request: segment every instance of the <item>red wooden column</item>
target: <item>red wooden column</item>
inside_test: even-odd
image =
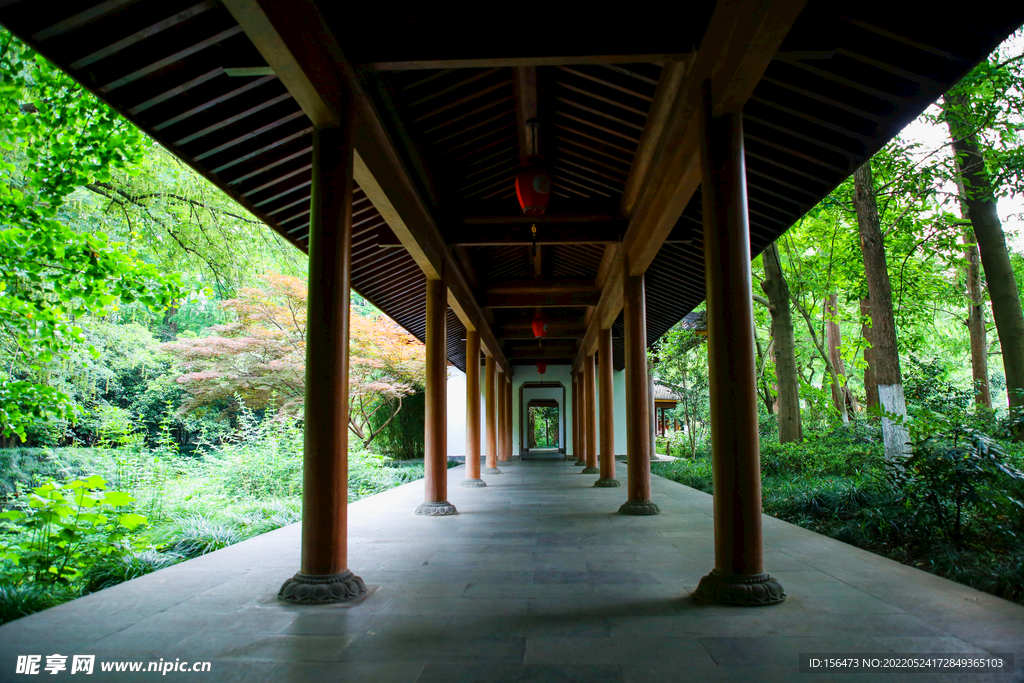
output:
[[[506,413],[505,420],[505,460],[511,459],[513,452],[513,409],[514,399],[512,378],[505,374],[505,388],[506,396],[504,405]]]
[[[632,276],[629,270],[629,258],[623,258],[623,287],[625,342],[627,413],[627,502],[620,507],[619,513],[630,515],[655,515],[660,513],[660,508],[651,501],[650,462],[652,445],[649,426],[650,414],[648,403],[648,376],[646,352],[646,325],[644,275]]]
[[[497,373],[496,382],[496,387],[497,401],[496,405],[497,417],[497,458],[499,462],[503,462],[507,461],[506,445],[506,424],[507,412],[505,406],[507,395],[505,388],[504,372],[499,368]]]
[[[608,328],[601,330],[598,336],[598,381],[600,397],[600,477],[595,483],[595,487],[619,487],[620,483],[615,477],[615,455],[613,371],[612,344],[612,330]]]
[[[571,399],[572,403],[571,418],[571,431],[572,447],[571,452],[567,447],[566,454],[566,460],[576,456],[580,448],[578,420],[579,412],[579,404],[577,376],[575,371],[571,371]]]
[[[456,514],[457,510],[447,499],[447,443],[446,388],[447,382],[446,333],[447,291],[443,279],[435,279],[428,277],[426,281],[426,332],[425,403],[425,478],[425,502],[416,508],[416,515],[441,516]]]
[[[309,252],[303,483],[303,515],[300,571],[282,585],[278,598],[292,603],[323,603],[351,601],[367,594],[363,581],[348,569],[347,556],[349,307],[352,248],[353,151],[351,137],[351,108],[345,108],[342,127],[314,130]]]
[[[714,498],[715,569],[702,579],[694,596],[698,601],[740,605],[760,605],[780,603],[786,598],[782,585],[763,571],[758,423],[755,359],[754,322],[751,298],[750,248],[742,119],[739,112],[713,116],[711,110],[710,82],[705,84],[701,129],[702,196],[706,279],[710,412]]]
[[[586,395],[586,411],[585,415],[586,435],[586,466],[581,474],[599,474],[598,463],[597,420],[596,412],[597,408],[595,377],[595,358],[593,354],[584,357],[584,391]]]
[[[587,463],[586,459],[588,447],[586,424],[586,416],[588,412],[587,399],[585,388],[585,380],[581,371],[575,372],[576,386],[576,390],[578,402],[574,407],[575,416],[577,424],[577,429],[578,445],[574,449],[577,456],[577,461],[573,465],[586,467]]]
[[[465,477],[459,487],[485,487],[486,483],[481,478],[480,445],[480,343],[479,332],[467,329],[466,356],[467,416]]]
[[[496,361],[492,355],[487,355],[485,361],[485,405],[486,417],[486,463],[485,474],[502,474],[501,470],[497,466],[497,428]]]

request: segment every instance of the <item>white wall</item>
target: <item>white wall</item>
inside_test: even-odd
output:
[[[559,442],[565,446],[567,453],[573,453],[571,429],[572,393],[570,365],[551,365],[542,377],[534,366],[516,366],[513,378],[513,454],[518,455],[520,443],[520,387],[525,382],[561,382],[565,389],[565,407],[560,405],[560,413],[564,418]],[[447,443],[449,455],[464,456],[466,451],[466,375],[455,367],[449,365],[447,389]],[[616,455],[626,454],[625,371],[613,371],[615,445]],[[481,402],[481,454],[485,453],[486,423],[486,409],[483,396],[484,371],[481,366],[481,386],[476,390]],[[545,388],[543,392],[551,392],[550,396],[542,395],[533,390],[527,390],[525,398],[527,402],[532,398],[553,398],[561,402],[561,388],[549,389]],[[600,398],[598,389],[598,403]]]

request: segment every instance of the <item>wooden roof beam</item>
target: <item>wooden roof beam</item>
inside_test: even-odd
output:
[[[332,32],[312,0],[224,0],[227,8],[315,126],[329,127],[338,125],[343,92],[352,97],[356,108],[354,171],[356,181],[424,273],[435,278],[444,273],[449,292],[449,304],[467,328],[479,331],[482,345],[493,355],[503,371],[511,375],[513,371],[490,328],[487,316],[477,301],[459,264],[449,251],[429,209],[417,189],[371,100],[365,93]]]
[[[626,221],[610,221],[602,223],[546,223],[536,224],[537,232],[533,233],[532,226],[528,224],[512,225],[499,225],[483,230],[480,225],[468,224],[454,226],[447,231],[446,237],[451,245],[468,246],[487,246],[532,245],[598,244],[615,243],[621,240],[627,226]]]
[[[632,276],[644,273],[668,237],[700,183],[698,124],[702,87],[705,80],[711,80],[714,114],[741,111],[805,5],[807,0],[740,0],[717,5],[693,60],[665,66],[623,194],[622,211],[630,222],[618,254],[607,258],[621,265],[610,263],[598,305],[588,318],[588,328],[575,362],[579,366],[585,356],[597,348],[597,332],[613,323],[622,307],[622,258],[627,258]]]
[[[595,285],[562,284],[556,281],[555,283],[546,283],[539,286],[505,287],[492,287],[484,291],[483,305],[488,308],[572,307],[592,306],[597,304],[601,293]]]
[[[503,57],[491,57],[456,59],[377,61],[366,65],[370,70],[381,71],[443,69],[474,68],[514,68],[548,66],[595,65],[638,63],[665,63],[684,62],[690,58],[690,53],[652,53],[650,54],[621,54]]]
[[[547,331],[544,339],[550,340],[567,339],[579,339],[583,337],[587,328],[581,323],[557,322],[547,322]],[[497,327],[495,331],[501,340],[510,340],[535,339],[532,322],[524,324],[506,324]]]
[[[539,143],[536,124],[539,115],[538,104],[537,73],[536,66],[521,66],[515,68],[513,81],[515,95],[518,131],[520,157],[524,158],[539,152]]]

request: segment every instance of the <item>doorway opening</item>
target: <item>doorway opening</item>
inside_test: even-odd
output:
[[[528,382],[520,386],[519,441],[520,457],[524,459],[563,459],[566,448],[566,417],[565,388],[560,382]]]
[[[534,399],[527,404],[527,448],[532,451],[558,451],[560,447],[559,436],[559,407],[557,401],[545,399]]]

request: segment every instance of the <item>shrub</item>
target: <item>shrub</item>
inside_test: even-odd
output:
[[[29,581],[70,585],[78,579],[87,566],[103,557],[122,552],[127,546],[126,535],[147,522],[141,515],[122,509],[135,500],[124,492],[108,491],[102,477],[95,475],[60,483],[52,481],[35,488],[19,509],[0,513],[0,519],[13,521],[0,548],[0,558],[9,563],[7,572],[15,584]]]
[[[709,493],[713,490],[711,462],[710,457],[699,457],[694,459],[685,459],[681,458],[672,462],[664,463],[652,463],[651,468],[653,473],[667,478],[682,484]]]
[[[1024,474],[1010,465],[999,444],[985,434],[945,416],[929,411],[921,411],[914,418],[912,452],[905,462],[890,466],[888,470],[893,486],[905,494],[922,526],[939,530],[956,545],[962,545],[974,525],[984,525],[988,530],[1012,537],[1019,526],[1024,504],[1015,494],[1024,488]]]

